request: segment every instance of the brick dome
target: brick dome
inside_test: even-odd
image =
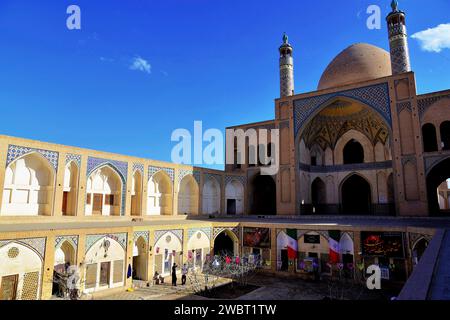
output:
[[[387,51],[373,45],[362,43],[358,43],[350,46],[337,55],[327,67],[319,81],[318,90],[322,90],[375,79],[392,75],[390,55]]]

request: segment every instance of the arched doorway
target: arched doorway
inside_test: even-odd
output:
[[[276,186],[274,180],[271,176],[265,175],[257,175],[254,179],[252,185],[253,194],[251,198],[252,199],[251,214],[258,215],[276,215]]]
[[[343,150],[343,160],[344,164],[349,164],[364,163],[364,150],[362,146],[359,142],[354,139],[351,139],[345,146]]]
[[[190,268],[197,269],[201,270],[206,260],[206,255],[210,255],[210,240],[206,233],[202,231],[198,231],[193,233],[189,240],[187,245],[188,253],[188,264]]]
[[[313,207],[313,213],[320,213],[321,209],[321,205],[327,204],[326,203],[326,186],[322,179],[318,178],[316,178],[313,182],[311,186],[311,199]]]
[[[436,165],[431,169],[427,175],[427,188],[429,208],[430,214],[449,214],[450,210],[441,210],[440,207],[438,197],[441,192],[446,195],[442,198],[446,203],[448,200],[448,193],[444,190],[440,190],[440,185],[446,186],[446,182],[450,177],[450,158],[447,158]]]
[[[39,299],[42,285],[43,262],[41,257],[34,249],[17,242],[10,242],[0,248],[0,296],[0,300],[35,300]]]
[[[55,170],[50,164],[48,160],[38,153],[34,152],[20,157],[8,165],[5,172],[5,177],[1,215],[21,216],[51,215],[55,180]]]
[[[225,230],[220,233],[217,236],[214,240],[214,255],[221,255],[219,256],[229,255],[233,256],[235,253],[235,244],[233,239],[231,236],[230,232],[226,230]]]
[[[237,214],[239,215],[244,213],[244,188],[241,182],[235,180],[231,180],[226,186],[225,194],[226,208],[226,214],[231,215]]]
[[[71,272],[69,268],[72,266],[76,266],[76,250],[73,244],[65,239],[60,245],[56,247],[55,253],[53,281],[53,286],[52,295],[60,295],[64,293],[62,290],[65,290],[66,284],[60,282],[66,282],[67,280],[68,273]]]
[[[450,121],[444,121],[440,126],[440,132],[442,145],[442,149],[445,150],[450,150]]]
[[[434,125],[430,123],[426,123],[428,124],[423,125],[422,130],[424,152],[433,152],[438,150],[437,139],[436,133],[436,129]]]
[[[142,175],[139,171],[135,171],[133,175],[132,182],[131,204],[131,215],[136,216],[140,216],[141,214],[142,191]]]
[[[148,182],[148,192],[147,211],[147,215],[173,215],[173,190],[172,183],[169,176],[163,171],[159,171],[150,178]]]
[[[371,213],[371,188],[369,183],[363,178],[357,174],[353,174],[343,182],[341,189],[342,203],[342,214],[349,215],[367,215]]]
[[[148,255],[147,244],[143,237],[139,237],[135,242],[133,248],[133,269],[132,276],[133,280],[148,280],[147,271],[147,259]]]
[[[125,266],[126,252],[123,246],[114,239],[109,237],[103,237],[103,238],[94,243],[86,253],[85,260],[85,273],[84,277],[85,281],[85,292],[92,292],[112,288],[121,287],[124,285],[125,277]]]
[[[198,210],[199,206],[198,201],[199,203],[199,189],[196,179],[191,175],[187,175],[181,180],[180,184],[178,198],[178,214],[180,215],[184,214],[189,215],[198,215],[199,211]]]
[[[203,214],[216,214],[220,212],[220,200],[221,194],[220,185],[215,178],[209,178],[205,183],[203,187],[203,195],[202,193],[203,201]]]
[[[169,231],[163,234],[158,241],[154,245],[155,250],[154,261],[154,271],[163,276],[167,276],[171,274],[171,269],[174,262],[180,266],[181,266],[183,257],[183,246],[181,241],[174,233]]]
[[[72,161],[65,166],[64,185],[63,193],[62,212],[63,215],[74,216],[76,215],[77,198],[78,182],[78,166]]]
[[[429,244],[428,240],[424,239],[426,238],[422,238],[414,244],[412,251],[413,260],[413,264],[416,265],[418,264],[421,258]]]
[[[106,165],[97,169],[91,173],[87,181],[86,208],[86,215],[118,216],[121,214],[122,194],[122,181],[117,171],[108,165]]]

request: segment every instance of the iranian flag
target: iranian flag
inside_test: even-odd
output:
[[[339,251],[340,253],[339,247],[340,231],[338,230],[330,230],[329,233],[329,261],[331,264],[335,264],[340,262],[340,258]]]
[[[296,259],[297,257],[298,246],[297,237],[297,229],[286,229],[287,238],[288,242],[287,249],[288,247],[288,258],[291,259]]]

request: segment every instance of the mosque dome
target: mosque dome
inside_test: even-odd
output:
[[[319,81],[318,90],[322,90],[375,79],[393,75],[392,74],[390,54],[386,51],[378,47],[369,44],[359,43],[350,46],[337,55],[327,67]]]

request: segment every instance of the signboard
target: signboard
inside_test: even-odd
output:
[[[362,253],[366,256],[381,256],[391,258],[404,258],[404,247],[403,234],[399,232],[361,232]]]
[[[320,235],[312,234],[304,234],[304,243],[307,244],[320,244]]]
[[[243,231],[243,245],[247,247],[264,248],[270,248],[270,229],[266,228],[244,228]]]

